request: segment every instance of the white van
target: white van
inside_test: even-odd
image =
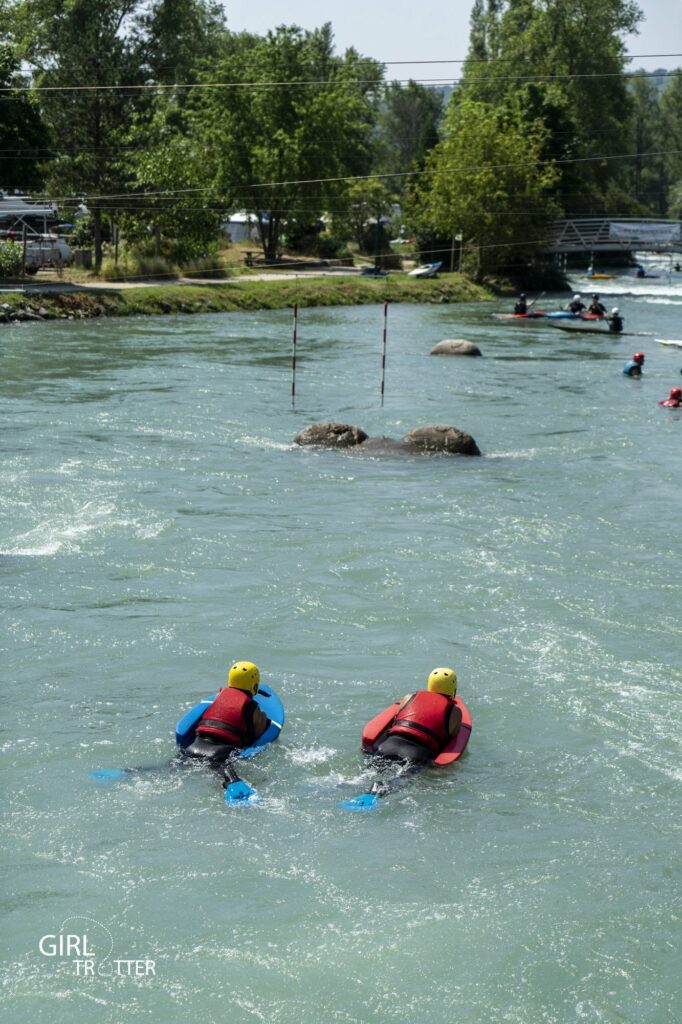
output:
[[[74,255],[68,243],[63,239],[55,235],[42,235],[37,237],[33,236],[26,242],[26,249],[25,268],[27,273],[34,274],[43,267],[53,267],[57,269],[73,265]]]

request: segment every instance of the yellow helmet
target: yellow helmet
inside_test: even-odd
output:
[[[455,672],[451,668],[445,667],[434,668],[430,674],[427,681],[427,687],[429,691],[438,693],[454,699],[457,689],[457,677]]]
[[[230,668],[228,676],[228,687],[232,687],[247,691],[253,695],[257,692],[260,679],[260,675],[258,667],[251,662],[245,661],[237,661]]]

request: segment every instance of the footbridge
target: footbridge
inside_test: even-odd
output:
[[[555,222],[550,226],[548,240],[545,249],[546,254],[567,255],[574,253],[629,253],[635,251],[649,251],[659,253],[682,253],[682,221],[623,218],[574,218]]]

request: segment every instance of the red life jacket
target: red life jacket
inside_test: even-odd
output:
[[[247,706],[254,701],[249,693],[233,687],[226,687],[220,691],[216,698],[203,715],[197,729],[197,734],[212,737],[224,743],[241,748],[249,745],[253,738],[252,715],[247,713]]]
[[[448,728],[450,710],[455,702],[446,696],[432,691],[418,691],[400,711],[387,736],[401,736],[426,747],[436,753],[440,752],[450,738]]]

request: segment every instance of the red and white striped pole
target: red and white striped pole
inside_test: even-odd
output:
[[[384,407],[385,380],[386,358],[387,326],[387,314],[388,302],[384,302],[384,307],[383,343],[382,360],[381,392],[381,406]]]
[[[295,407],[296,385],[296,356],[297,328],[298,308],[297,303],[294,306],[293,328],[292,339],[292,374],[291,397],[291,401],[292,407]]]

